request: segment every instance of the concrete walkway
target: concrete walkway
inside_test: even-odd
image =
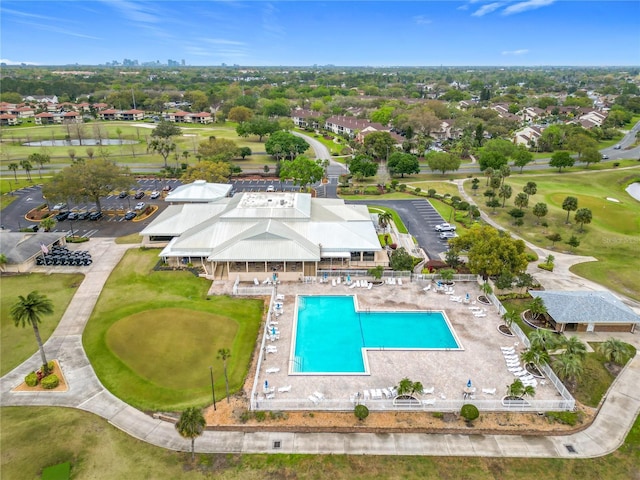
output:
[[[549,457],[582,458],[601,456],[612,452],[620,446],[640,410],[640,361],[636,356],[618,377],[606,396],[606,400],[593,424],[583,431],[572,435],[539,437],[513,435],[403,434],[389,434],[381,435],[362,433],[354,434],[259,432],[254,433],[206,431],[195,443],[198,453],[296,453],[461,456],[504,457]],[[45,344],[48,357],[58,359],[69,387],[68,392],[12,392],[11,389],[21,384],[25,374],[40,367],[38,352],[21,365],[0,379],[0,405],[5,406],[54,406],[78,408],[99,415],[118,428],[132,436],[154,445],[172,450],[189,451],[191,443],[178,435],[173,424],[156,419],[128,405],[108,392],[98,380],[82,348],[82,332],[108,276],[127,250],[136,245],[116,245],[112,239],[91,239],[91,250],[99,251],[100,255],[93,255],[94,261],[53,335]],[[640,348],[640,336],[630,334],[623,339]],[[280,442],[280,448],[274,448],[274,442]]]

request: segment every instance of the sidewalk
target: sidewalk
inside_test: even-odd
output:
[[[640,361],[637,355],[622,372],[607,394],[605,403],[592,425],[583,431],[572,435],[540,437],[505,435],[406,434],[344,434],[322,433],[256,432],[249,433],[206,430],[196,441],[196,451],[204,453],[293,453],[461,456],[508,457],[589,458],[611,453],[620,446],[640,410]],[[128,405],[108,392],[98,380],[82,348],[82,331],[93,309],[106,280],[127,249],[137,245],[116,245],[111,239],[95,239],[102,254],[97,256],[54,333],[45,345],[48,357],[58,359],[69,386],[68,392],[10,392],[13,388],[20,384],[26,374],[40,366],[38,352],[18,367],[0,379],[0,402],[2,406],[54,406],[78,408],[99,415],[129,435],[154,445],[173,450],[190,451],[190,441],[179,436],[173,424],[155,419]],[[625,340],[640,348],[640,335],[636,334]],[[568,452],[567,445],[571,445],[575,453]],[[274,441],[280,442],[280,447],[275,450]]]

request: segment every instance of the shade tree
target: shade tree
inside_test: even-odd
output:
[[[427,164],[432,171],[440,171],[443,175],[448,171],[456,171],[460,168],[461,160],[457,155],[445,152],[437,152],[433,151],[428,153],[425,157]],[[473,185],[477,190],[479,181],[476,177]]]
[[[321,180],[324,174],[324,169],[320,160],[314,160],[303,155],[299,155],[294,160],[285,162],[280,166],[280,179],[283,181],[288,179],[292,180],[294,184],[303,187]]]
[[[406,173],[408,175],[420,173],[419,163],[417,157],[409,153],[397,152],[393,152],[389,157],[387,164],[388,171],[393,176],[400,174],[402,179]]]
[[[552,154],[549,164],[551,167],[558,168],[558,171],[561,172],[562,168],[569,167],[573,166],[575,162],[573,158],[568,151],[557,151]]]
[[[376,175],[378,168],[378,163],[373,161],[368,155],[359,154],[349,161],[348,166],[350,173],[354,175],[364,177],[362,178],[370,177]]]

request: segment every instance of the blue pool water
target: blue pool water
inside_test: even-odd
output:
[[[293,364],[292,371],[300,373],[364,373],[366,369],[362,349],[459,349],[458,344],[443,314],[438,312],[415,311],[411,312],[367,311],[356,312],[353,296],[299,296]]]

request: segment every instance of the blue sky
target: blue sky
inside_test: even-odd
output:
[[[409,66],[467,65],[476,66],[596,65],[640,65],[640,1],[477,0],[432,2],[428,1],[286,1],[282,2],[221,0],[213,1],[68,0],[58,1],[3,0],[0,7],[0,61],[10,64],[25,62],[46,65],[82,64],[93,65],[126,58],[147,61],[185,60],[187,65],[241,65],[272,66],[276,65]]]

